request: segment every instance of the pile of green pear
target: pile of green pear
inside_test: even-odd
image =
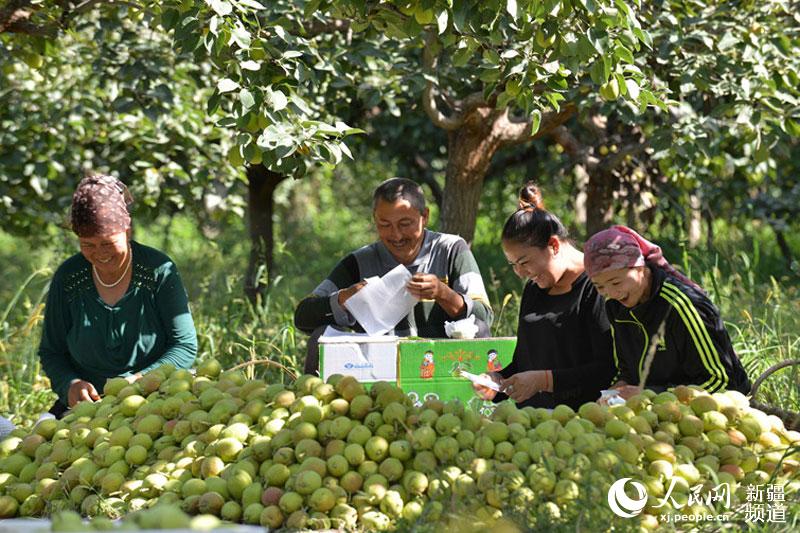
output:
[[[366,386],[350,376],[332,375],[327,381],[303,375],[290,386],[248,378],[240,371],[223,372],[213,358],[198,366],[196,374],[164,365],[131,384],[121,377],[108,380],[100,401],[79,403],[61,420],[43,420],[32,428],[19,428],[0,443],[0,518],[53,516],[54,528],[71,529],[80,515],[102,530],[116,519],[133,516],[137,528],[192,527],[191,516],[202,517],[197,526],[218,521],[290,528],[389,530],[401,524],[426,523],[463,531],[527,529],[546,517],[549,524],[568,519],[589,504],[608,511],[607,488],[623,476],[644,484],[649,498],[642,514],[632,520],[643,529],[657,529],[659,515],[670,511],[707,514],[705,503],[686,505],[691,489],[699,484],[708,490],[727,482],[733,507],[745,503],[747,485],[784,483],[787,500],[800,489],[800,433],[786,429],[780,419],[749,407],[747,398],[736,392],[710,394],[696,387],[680,386],[659,395],[647,390],[618,406],[584,403],[577,412],[564,404],[550,411],[500,402],[489,419],[456,401],[430,400],[416,408],[401,389],[385,381]],[[667,506],[658,507],[671,485]]]

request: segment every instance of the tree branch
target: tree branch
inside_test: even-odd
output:
[[[40,8],[30,0],[9,0],[0,10],[0,33],[14,33],[55,37],[61,30],[66,29],[74,18],[93,9],[102,4],[128,5],[135,7],[140,7],[135,3],[123,0],[85,0],[72,7],[72,2],[64,1],[57,2],[62,14],[53,22],[32,23],[31,19]]]
[[[599,159],[592,154],[591,147],[581,144],[575,136],[565,126],[561,125],[552,130],[550,134],[554,141],[563,147],[565,152],[577,163],[584,165],[587,169],[595,167],[600,163]]]
[[[637,155],[649,147],[649,141],[642,139],[625,145],[612,155],[605,157],[600,165],[603,169],[609,171],[615,169],[624,161],[627,156],[632,156]]]
[[[0,33],[31,33],[36,26],[29,22],[29,18],[33,15],[35,9],[30,0],[10,0],[2,7],[0,7]]]
[[[438,109],[436,101],[437,91],[430,78],[432,77],[435,71],[437,60],[437,56],[433,53],[432,46],[436,36],[430,31],[426,37],[423,53],[423,71],[426,75],[426,85],[423,91],[422,98],[423,107],[426,113],[435,126],[448,131],[452,131],[458,129],[463,124],[464,118],[464,113],[455,113],[448,117]]]
[[[318,20],[314,20],[303,25],[306,36],[311,37],[317,36],[322,34],[335,33],[343,33],[347,35],[350,30],[350,21],[338,19],[328,21]]]
[[[577,108],[572,102],[563,106],[559,111],[546,113],[542,116],[539,128],[535,135],[531,136],[531,131],[533,124],[532,118],[522,121],[513,121],[508,116],[508,109],[505,110],[504,117],[504,124],[501,130],[500,135],[501,140],[504,145],[518,144],[550,134],[554,129],[560,126],[572,117],[576,113]]]
[[[458,113],[448,117],[438,109],[436,102],[436,97],[435,90],[432,83],[428,81],[422,95],[422,101],[424,110],[434,125],[447,131],[452,131],[460,128],[463,123],[463,118]]]
[[[463,115],[467,115],[479,107],[486,107],[490,105],[484,98],[482,92],[476,92],[469,95],[465,98],[456,102],[454,108]]]

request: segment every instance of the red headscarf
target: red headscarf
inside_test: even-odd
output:
[[[131,226],[129,207],[132,203],[133,199],[127,187],[119,180],[111,176],[97,175],[87,177],[81,180],[73,196],[71,211],[71,225],[74,232],[80,237],[90,237],[98,235],[109,235],[128,230]]]
[[[663,269],[680,280],[698,289],[702,290],[697,284],[678,271],[664,258],[661,248],[657,245],[647,240],[630,228],[621,225],[617,225],[594,234],[584,245],[584,262],[586,273],[590,278],[605,271],[649,265]]]

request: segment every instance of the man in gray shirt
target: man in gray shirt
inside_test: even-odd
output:
[[[444,322],[458,320],[473,315],[479,327],[478,337],[488,337],[493,315],[478,266],[466,242],[459,236],[425,230],[429,213],[422,190],[415,182],[402,178],[392,178],[380,184],[373,194],[373,218],[380,239],[349,254],[337,264],[329,276],[298,304],[295,314],[295,326],[310,335],[304,373],[317,374],[319,365],[317,340],[328,325],[364,331],[345,307],[345,302],[365,285],[364,278],[382,276],[400,264],[405,265],[413,276],[407,287],[408,291],[420,300],[411,312],[398,323],[390,335],[445,338]]]

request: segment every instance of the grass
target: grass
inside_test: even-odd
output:
[[[273,273],[274,284],[263,302],[254,307],[243,295],[242,284],[249,246],[241,223],[219,227],[217,237],[207,239],[189,218],[161,219],[135,227],[137,240],[164,250],[177,262],[189,294],[198,335],[200,357],[217,357],[226,368],[248,361],[273,361],[276,365],[253,363],[247,371],[274,382],[290,379],[281,366],[298,371],[302,366],[306,338],[293,327],[293,306],[326,276],[338,258],[375,237],[369,226],[369,206],[339,208],[334,194],[327,189],[314,196],[313,185],[299,181],[294,192],[279,191],[279,207],[285,219],[279,226],[276,259],[280,271]],[[778,252],[764,243],[770,243],[769,234],[732,228],[718,228],[716,235],[731,235],[715,252],[686,252],[678,245],[664,245],[668,257],[682,257],[683,268],[706,288],[726,319],[734,345],[752,380],[776,362],[800,358],[800,302],[796,274],[781,271]],[[0,413],[26,424],[49,406],[54,398],[42,376],[36,353],[45,291],[52,271],[78,248],[74,237],[62,232],[54,232],[43,246],[0,232],[0,261],[6,266],[5,282],[0,289],[0,343]],[[522,284],[509,269],[495,240],[499,230],[497,219],[481,218],[474,247],[497,317],[492,329],[495,336],[514,336]],[[800,412],[800,369],[790,366],[767,379],[758,394],[761,402]],[[317,198],[297,210],[297,197]]]
[[[248,250],[242,226],[223,227],[215,239],[205,238],[190,219],[159,220],[138,226],[136,239],[164,250],[176,261],[188,291],[198,334],[200,358],[217,357],[226,369],[246,362],[249,375],[284,384],[292,379],[289,372],[301,370],[306,337],[293,328],[293,306],[329,273],[336,258],[372,239],[368,224],[351,213],[344,224],[334,209],[317,208],[310,218],[299,217],[282,225],[275,257],[281,269],[273,274],[274,284],[261,304],[254,306],[242,295],[243,276]],[[704,286],[725,317],[735,348],[752,379],[778,361],[800,358],[800,308],[797,281],[789,272],[783,276],[773,253],[763,247],[755,254],[752,242],[731,240],[712,253],[688,252],[683,257],[683,269]],[[44,297],[51,272],[68,256],[78,250],[75,240],[67,234],[52,234],[45,246],[34,247],[29,241],[0,233],[0,263],[7,265],[5,281],[0,288],[0,413],[19,424],[30,425],[55,399],[40,368],[37,352]],[[488,242],[495,232],[482,228],[482,240],[473,244],[497,317],[492,331],[495,336],[514,335],[522,284],[508,269],[496,243]],[[800,412],[800,368],[783,369],[766,380],[757,397],[761,402]],[[595,512],[606,507],[589,504],[575,508],[594,510],[576,519],[588,532],[613,522],[608,515]],[[791,531],[800,518],[787,516],[789,525],[770,524],[772,531]],[[681,247],[668,248],[668,257],[677,257]],[[547,516],[533,517],[543,525]],[[625,524],[616,522],[617,531]]]

